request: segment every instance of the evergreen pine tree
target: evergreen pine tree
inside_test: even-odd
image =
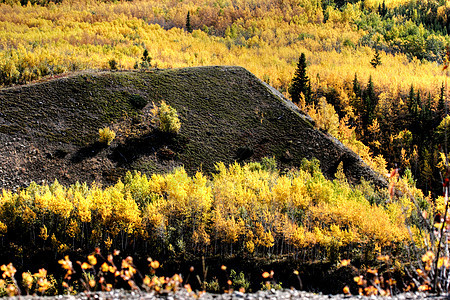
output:
[[[383,0],[382,5],[381,3],[380,15],[383,17],[385,17],[387,13],[387,9],[386,5],[385,0]]]
[[[409,95],[407,101],[408,111],[411,115],[412,113],[414,108],[415,102],[415,94],[413,85],[412,84],[410,90]]]
[[[363,113],[363,105],[361,102],[362,96],[362,92],[360,84],[357,77],[357,76],[356,72],[354,77],[353,84],[353,91],[355,95],[355,98],[353,104],[352,104],[355,109],[358,116],[361,117],[362,117]]]
[[[377,66],[381,65],[381,59],[380,54],[377,48],[375,51],[375,52],[374,56],[370,62],[373,67],[376,68],[377,68]]]
[[[311,104],[311,91],[309,79],[306,73],[306,58],[304,53],[301,53],[293,79],[288,91],[291,96],[292,101],[295,103],[299,103],[300,101],[301,94],[303,94],[305,100],[305,104]]]
[[[365,115],[363,119],[364,125],[368,126],[369,125],[370,125],[375,117],[375,110],[377,103],[377,98],[375,94],[372,78],[370,75],[369,80],[366,90],[365,90],[363,98],[363,103],[365,107]]]
[[[140,65],[141,65],[141,68],[146,69],[151,67],[151,62],[152,58],[149,55],[149,53],[147,49],[145,49],[141,58],[142,61]]]
[[[354,77],[353,84],[353,91],[356,97],[361,97],[361,87],[357,77],[357,76],[356,72]]]
[[[431,93],[429,93],[426,101],[423,106],[421,114],[422,124],[422,132],[430,132],[430,130],[432,130],[433,117],[431,105],[432,99]],[[424,138],[426,139],[429,137],[425,135]]]
[[[437,109],[440,116],[442,116],[444,115],[445,103],[445,90],[444,83],[442,83],[440,90],[438,105]]]
[[[418,90],[415,97],[414,97],[411,105],[410,118],[411,116],[410,123],[410,131],[413,133],[415,141],[419,140],[419,141],[423,140],[423,133],[422,129],[423,119],[423,115],[420,113],[419,115],[419,107],[422,107],[422,102],[420,94],[420,90]]]
[[[422,107],[422,102],[420,94],[420,90],[418,90],[416,94],[415,100],[412,107],[412,112],[411,110],[412,115],[417,117],[419,113],[419,107]]]
[[[188,11],[186,19],[186,30],[190,33],[192,33],[193,30],[192,29],[190,21],[190,12]]]
[[[429,92],[427,101],[425,105],[425,115],[427,120],[431,120],[432,118],[432,107],[431,109],[432,97],[430,92]]]

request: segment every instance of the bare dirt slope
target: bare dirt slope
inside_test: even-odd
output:
[[[194,68],[159,70],[144,72],[131,71],[113,72],[87,72],[24,86],[0,89],[0,188],[16,189],[33,181],[37,182],[57,180],[65,184],[80,182],[112,184],[128,170],[138,170],[148,173],[168,171],[182,165],[191,175],[200,170],[206,173],[214,172],[214,164],[220,161],[227,164],[237,161],[257,161],[266,156],[274,156],[282,169],[299,166],[303,158],[310,159],[314,157],[320,160],[323,172],[329,177],[333,176],[338,165],[342,160],[347,177],[356,182],[362,177],[379,185],[385,185],[384,180],[366,166],[360,158],[332,137],[313,128],[311,120],[275,90],[241,67],[200,67]],[[182,123],[181,132],[175,136],[158,132],[150,122],[149,110],[162,100],[176,108]],[[98,129],[110,125],[118,135],[109,148],[97,142]]]

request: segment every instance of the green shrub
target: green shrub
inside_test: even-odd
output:
[[[152,58],[149,55],[149,53],[147,49],[145,49],[141,58],[142,62],[141,61],[140,65],[142,69],[147,69],[151,67],[151,62]]]
[[[118,68],[118,64],[116,60],[114,59],[112,59],[108,61],[109,66],[111,70],[117,70]]]
[[[261,162],[250,162],[247,164],[249,168],[249,170],[254,171],[260,171],[262,170],[272,172],[276,172],[277,170],[277,164],[275,158],[276,157],[263,157],[261,160]]]
[[[230,272],[230,278],[232,282],[232,286],[235,290],[239,290],[243,288],[243,289],[247,291],[250,285],[250,282],[245,278],[245,274],[242,272],[241,271],[238,275],[237,273],[233,268]]]
[[[273,172],[277,171],[277,164],[275,158],[275,157],[271,156],[273,157],[263,157],[261,161],[261,165],[263,170],[271,172]]]
[[[99,142],[107,144],[109,146],[114,139],[116,135],[116,133],[108,127],[104,127],[106,128],[99,129]]]
[[[205,282],[205,287],[206,291],[215,293],[219,293],[221,289],[217,278],[209,282]]]
[[[273,290],[271,289],[277,290],[281,290],[283,289],[282,284],[282,282],[277,283],[274,281],[267,281],[263,283],[261,283],[261,290]]]

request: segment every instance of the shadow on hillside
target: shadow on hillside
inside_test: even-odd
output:
[[[110,159],[118,164],[118,166],[123,166],[132,163],[141,157],[144,156],[156,155],[159,159],[170,160],[175,159],[178,153],[182,152],[187,143],[187,139],[181,136],[155,131],[150,134],[135,138],[128,139],[113,149]]]
[[[250,158],[254,155],[254,151],[252,148],[246,147],[241,147],[236,151],[235,158],[236,160],[240,162],[242,162]]]
[[[72,163],[78,163],[86,159],[91,158],[95,156],[100,153],[103,149],[107,148],[107,146],[105,143],[101,143],[97,141],[97,142],[81,148],[75,153],[71,159]]]

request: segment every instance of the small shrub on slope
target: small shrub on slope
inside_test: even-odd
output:
[[[107,144],[109,146],[112,142],[114,139],[116,135],[116,133],[108,127],[104,127],[106,128],[99,129],[99,142]]]
[[[159,107],[155,106],[154,107],[151,112],[155,118],[155,121],[158,125],[159,130],[163,132],[170,133],[178,133],[181,127],[181,123],[179,119],[177,111],[174,108],[162,101]]]

